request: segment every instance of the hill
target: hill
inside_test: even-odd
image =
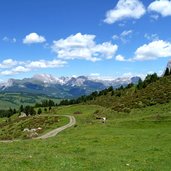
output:
[[[31,105],[35,105],[35,103],[39,103],[44,100],[52,99],[55,103],[59,103],[60,101],[60,99],[48,97],[48,96],[41,95],[37,95],[29,93],[0,93],[0,109],[4,109],[15,108],[17,109],[21,106],[19,105],[24,105],[24,106],[28,105],[33,106]]]
[[[99,170],[135,170],[154,171],[159,170],[170,171],[171,167],[170,159],[171,139],[170,128],[171,130],[171,103],[166,104],[158,104],[154,106],[150,106],[145,108],[131,110],[130,113],[119,112],[119,113],[107,108],[95,105],[76,105],[55,107],[50,115],[62,115],[67,114],[76,116],[77,125],[60,133],[59,135],[45,140],[34,140],[20,141],[7,144],[0,142],[1,147],[0,150],[0,163],[3,167],[1,169],[2,171],[11,170],[11,169],[19,171],[40,170],[44,171],[49,170],[77,170],[90,170],[94,171]],[[108,117],[106,122],[104,125],[100,120],[96,119],[96,111],[101,110],[103,116]],[[5,128],[4,132],[11,129],[9,126]],[[16,123],[16,126],[20,130],[20,125]]]
[[[121,86],[121,87],[115,90],[111,87],[107,89],[103,90],[99,92],[94,92],[88,96],[83,96],[74,101],[69,101],[68,104],[76,103],[91,104],[98,105],[106,107],[111,108],[116,111],[123,111],[128,112],[133,108],[141,108],[158,104],[163,104],[169,102],[171,99],[171,75],[166,75],[163,77],[159,77],[155,74],[151,74],[153,75],[148,75],[144,81],[140,80],[138,84],[136,85],[130,84],[126,87]]]
[[[21,170],[84,170],[142,170],[146,171],[151,170],[161,170],[170,171],[171,167],[170,160],[170,154],[171,144],[170,146],[171,136],[170,132],[171,126],[171,94],[171,75],[158,78],[155,73],[147,76],[143,82],[141,79],[137,85],[130,84],[126,87],[121,87],[115,90],[111,87],[99,92],[95,92],[90,95],[79,98],[74,102],[81,102],[81,104],[61,106],[53,107],[51,111],[43,111],[40,117],[48,115],[52,116],[69,115],[74,115],[77,122],[75,126],[60,133],[58,136],[50,138],[45,141],[41,140],[31,140],[14,142],[8,145],[1,142],[0,155],[1,159],[0,162],[3,166],[3,171],[12,169],[20,171]],[[19,138],[23,138],[23,128],[28,127],[33,123],[31,118],[25,122],[16,122],[16,120],[4,118],[0,121],[0,125],[5,125],[0,133],[3,140],[7,136]],[[51,120],[44,120],[43,123],[47,128],[51,129]],[[107,117],[106,123],[102,123],[101,117]],[[35,121],[36,125],[40,121]],[[12,134],[8,135],[10,130]]]

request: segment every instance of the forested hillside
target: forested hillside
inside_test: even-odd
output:
[[[115,90],[108,91],[108,92],[102,95],[98,95],[91,100],[86,102],[86,103],[91,104],[96,104],[107,107],[111,107],[113,110],[129,112],[131,108],[139,108],[153,105],[157,104],[161,104],[169,102],[171,99],[171,75],[160,78],[158,78],[153,75],[149,76],[147,76],[144,82],[140,80],[138,85],[132,86],[134,85],[130,85],[130,87],[122,88]]]
[[[94,92],[88,96],[83,96],[75,100],[71,100],[69,101],[67,100],[61,101],[61,105],[75,104],[80,103],[93,104],[111,108],[116,111],[121,111],[128,112],[133,108],[140,108],[157,104],[161,104],[169,102],[171,99],[171,77],[170,73],[166,72],[168,71],[167,69],[163,77],[159,77],[155,74],[147,75],[147,76],[143,82],[140,78],[139,83],[135,85],[133,84],[129,84],[129,85],[125,87],[121,86],[120,88],[114,90],[112,86],[99,92]]]

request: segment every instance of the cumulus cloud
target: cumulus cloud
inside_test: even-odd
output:
[[[106,17],[104,21],[105,23],[112,24],[118,21],[119,21],[130,18],[137,19],[141,18],[146,12],[146,10],[143,4],[138,0],[119,0],[115,8],[111,10],[110,10],[106,13]]]
[[[169,0],[156,0],[150,4],[148,8],[148,11],[151,12],[155,12],[160,14],[164,17],[169,16],[171,16],[171,1]]]
[[[18,62],[16,60],[10,59],[7,59],[3,60],[0,64],[0,68],[10,68],[16,65],[17,65]]]
[[[117,61],[123,62],[126,61],[125,57],[121,55],[117,55],[115,59]]]
[[[42,43],[46,42],[46,40],[43,36],[39,35],[36,33],[30,33],[30,34],[26,36],[23,40],[23,43],[26,44],[40,43]]]
[[[47,68],[56,68],[63,67],[66,63],[67,65],[67,62],[60,60],[56,60],[56,59],[48,61],[48,60],[29,61],[15,61],[15,66],[13,60],[9,59],[6,59],[8,60],[4,60],[1,64],[0,62],[0,66],[1,70],[0,75],[14,75],[27,72],[38,69]],[[5,67],[6,65],[9,67]],[[8,63],[10,65],[7,65]],[[1,67],[2,65],[3,67]],[[8,68],[8,70],[6,69]]]
[[[10,70],[4,70],[6,71],[2,71],[1,70],[0,75],[6,76],[9,75],[13,75],[13,72]]]
[[[30,69],[23,66],[18,66],[12,69],[12,71],[16,73],[21,73],[30,71]]]
[[[30,69],[23,66],[17,66],[8,70],[1,71],[0,74],[1,75],[15,75],[20,73],[24,73],[30,71]]]
[[[149,43],[150,44],[145,44],[137,49],[135,52],[135,57],[132,59],[136,61],[153,60],[158,58],[171,57],[171,43],[169,42],[168,42],[161,40],[156,40]]]
[[[30,69],[34,69],[43,68],[53,68],[58,67],[62,67],[67,63],[65,61],[57,60],[48,61],[44,60],[41,60],[37,61],[32,61],[26,66]]]
[[[101,60],[102,58],[111,59],[115,54],[118,48],[118,46],[113,44],[110,42],[105,42],[101,44],[96,44],[95,39],[96,36],[94,35],[90,35],[86,34],[84,35],[80,33],[76,33],[78,34],[72,35],[70,36],[65,39],[61,39],[53,42],[52,50],[57,54],[58,58],[65,60],[82,59],[86,60],[93,61],[93,62]]]

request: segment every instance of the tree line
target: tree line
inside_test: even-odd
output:
[[[48,107],[49,111],[50,111],[52,107],[57,105],[53,100],[49,99],[50,100],[43,100],[39,103],[37,103],[33,106],[28,105],[26,106],[21,105],[19,108],[20,109],[17,109],[13,108],[15,109],[10,108],[7,110],[0,110],[0,118],[6,117],[9,118],[13,115],[17,113],[19,113],[19,116],[22,112],[25,113],[28,117],[29,115],[32,116],[37,114],[41,114],[42,112],[42,111],[41,107],[45,107],[44,111],[46,112]],[[36,112],[35,108],[39,108],[38,109]]]
[[[144,88],[148,85],[156,81],[160,78],[156,73],[152,74],[148,74],[144,80],[143,80],[140,78],[138,82],[138,84],[135,84],[131,83],[126,86],[121,85],[120,87],[115,89],[111,86],[110,87],[100,91],[99,92],[97,91],[94,92],[89,95],[85,96],[85,95],[80,97],[76,99],[66,100],[68,99],[62,100],[59,104],[59,106],[65,105],[69,105],[83,103],[89,101],[94,100],[98,97],[100,96],[104,96],[108,94],[109,93],[111,93],[111,96],[116,96],[120,97],[121,96],[123,91],[127,89],[129,89],[133,87],[135,87],[135,89],[139,90]]]
[[[139,80],[137,84],[135,84],[131,83],[126,86],[122,86],[122,84],[119,88],[115,89],[111,86],[110,87],[100,91],[96,91],[91,93],[91,94],[86,96],[86,95],[80,97],[76,99],[67,100],[69,99],[67,99],[61,100],[59,104],[57,104],[52,100],[51,99],[47,100],[43,100],[39,103],[37,103],[33,106],[28,106],[30,105],[25,106],[21,105],[19,109],[20,110],[10,108],[7,110],[0,110],[0,117],[10,117],[15,114],[23,112],[24,113],[28,116],[29,115],[34,115],[43,113],[41,108],[44,107],[44,110],[46,113],[47,109],[48,108],[49,108],[49,112],[53,106],[74,105],[72,104],[75,104],[84,103],[88,101],[94,100],[98,97],[107,95],[109,93],[112,95],[110,96],[115,96],[120,97],[122,94],[126,89],[130,89],[134,86],[135,90],[140,90],[147,87],[150,84],[160,79],[156,73],[152,74],[148,74],[144,80],[140,79]],[[171,69],[170,71],[168,67],[164,72],[163,77],[165,77],[171,75]],[[35,108],[38,108],[37,112],[36,112]]]
[[[17,110],[15,109],[10,108],[7,110],[0,110],[0,118],[7,117],[9,118],[13,115],[17,113]]]
[[[167,67],[164,73],[164,76],[168,76],[171,75],[171,69],[170,69]]]

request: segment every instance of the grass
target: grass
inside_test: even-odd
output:
[[[163,104],[168,103],[171,99],[171,75],[168,76],[164,77],[162,77],[154,82],[149,83],[143,88],[138,89],[135,85],[133,87],[129,88],[125,88],[117,90],[112,91],[108,89],[101,91],[104,93],[98,93],[101,95],[90,95],[89,98],[87,96],[87,101],[85,102],[85,98],[83,98],[82,102],[87,104],[92,104],[99,105],[110,108],[114,108],[112,109],[119,112],[128,112],[132,109],[137,108],[142,108],[158,104]]]
[[[33,129],[41,128],[41,130],[38,130],[35,132],[39,134],[37,135],[41,135],[51,130],[64,125],[68,122],[68,118],[56,116],[37,116],[31,117],[32,116],[24,118],[13,117],[13,118],[2,121],[1,120],[0,129],[0,140],[4,140],[21,139],[27,139],[32,138],[33,135],[30,135],[33,133],[28,132],[24,132],[24,128],[25,130],[26,128],[30,130]]]
[[[55,103],[59,103],[60,101],[60,99],[47,97],[39,95],[35,95],[27,93],[23,94],[25,93],[0,93],[0,109],[5,109],[14,108],[18,109],[21,104],[25,105],[23,106],[30,105],[35,105],[35,103],[39,103],[43,100],[47,100],[50,99],[54,101]]]
[[[44,171],[49,170],[56,171],[66,171],[70,170],[77,171],[83,170],[88,171],[154,171],[171,171],[171,165],[170,161],[171,155],[171,132],[170,134],[171,126],[171,103],[158,105],[141,109],[134,109],[129,114],[125,113],[118,113],[100,106],[90,105],[77,105],[57,108],[53,108],[53,114],[71,114],[75,116],[77,121],[77,125],[64,131],[55,137],[44,140],[38,140],[22,141],[6,144],[0,142],[0,162],[2,171],[10,171],[14,170],[21,171]],[[96,120],[96,115],[105,116],[107,117],[107,121],[104,125],[100,120]],[[79,111],[80,114],[72,114]]]

